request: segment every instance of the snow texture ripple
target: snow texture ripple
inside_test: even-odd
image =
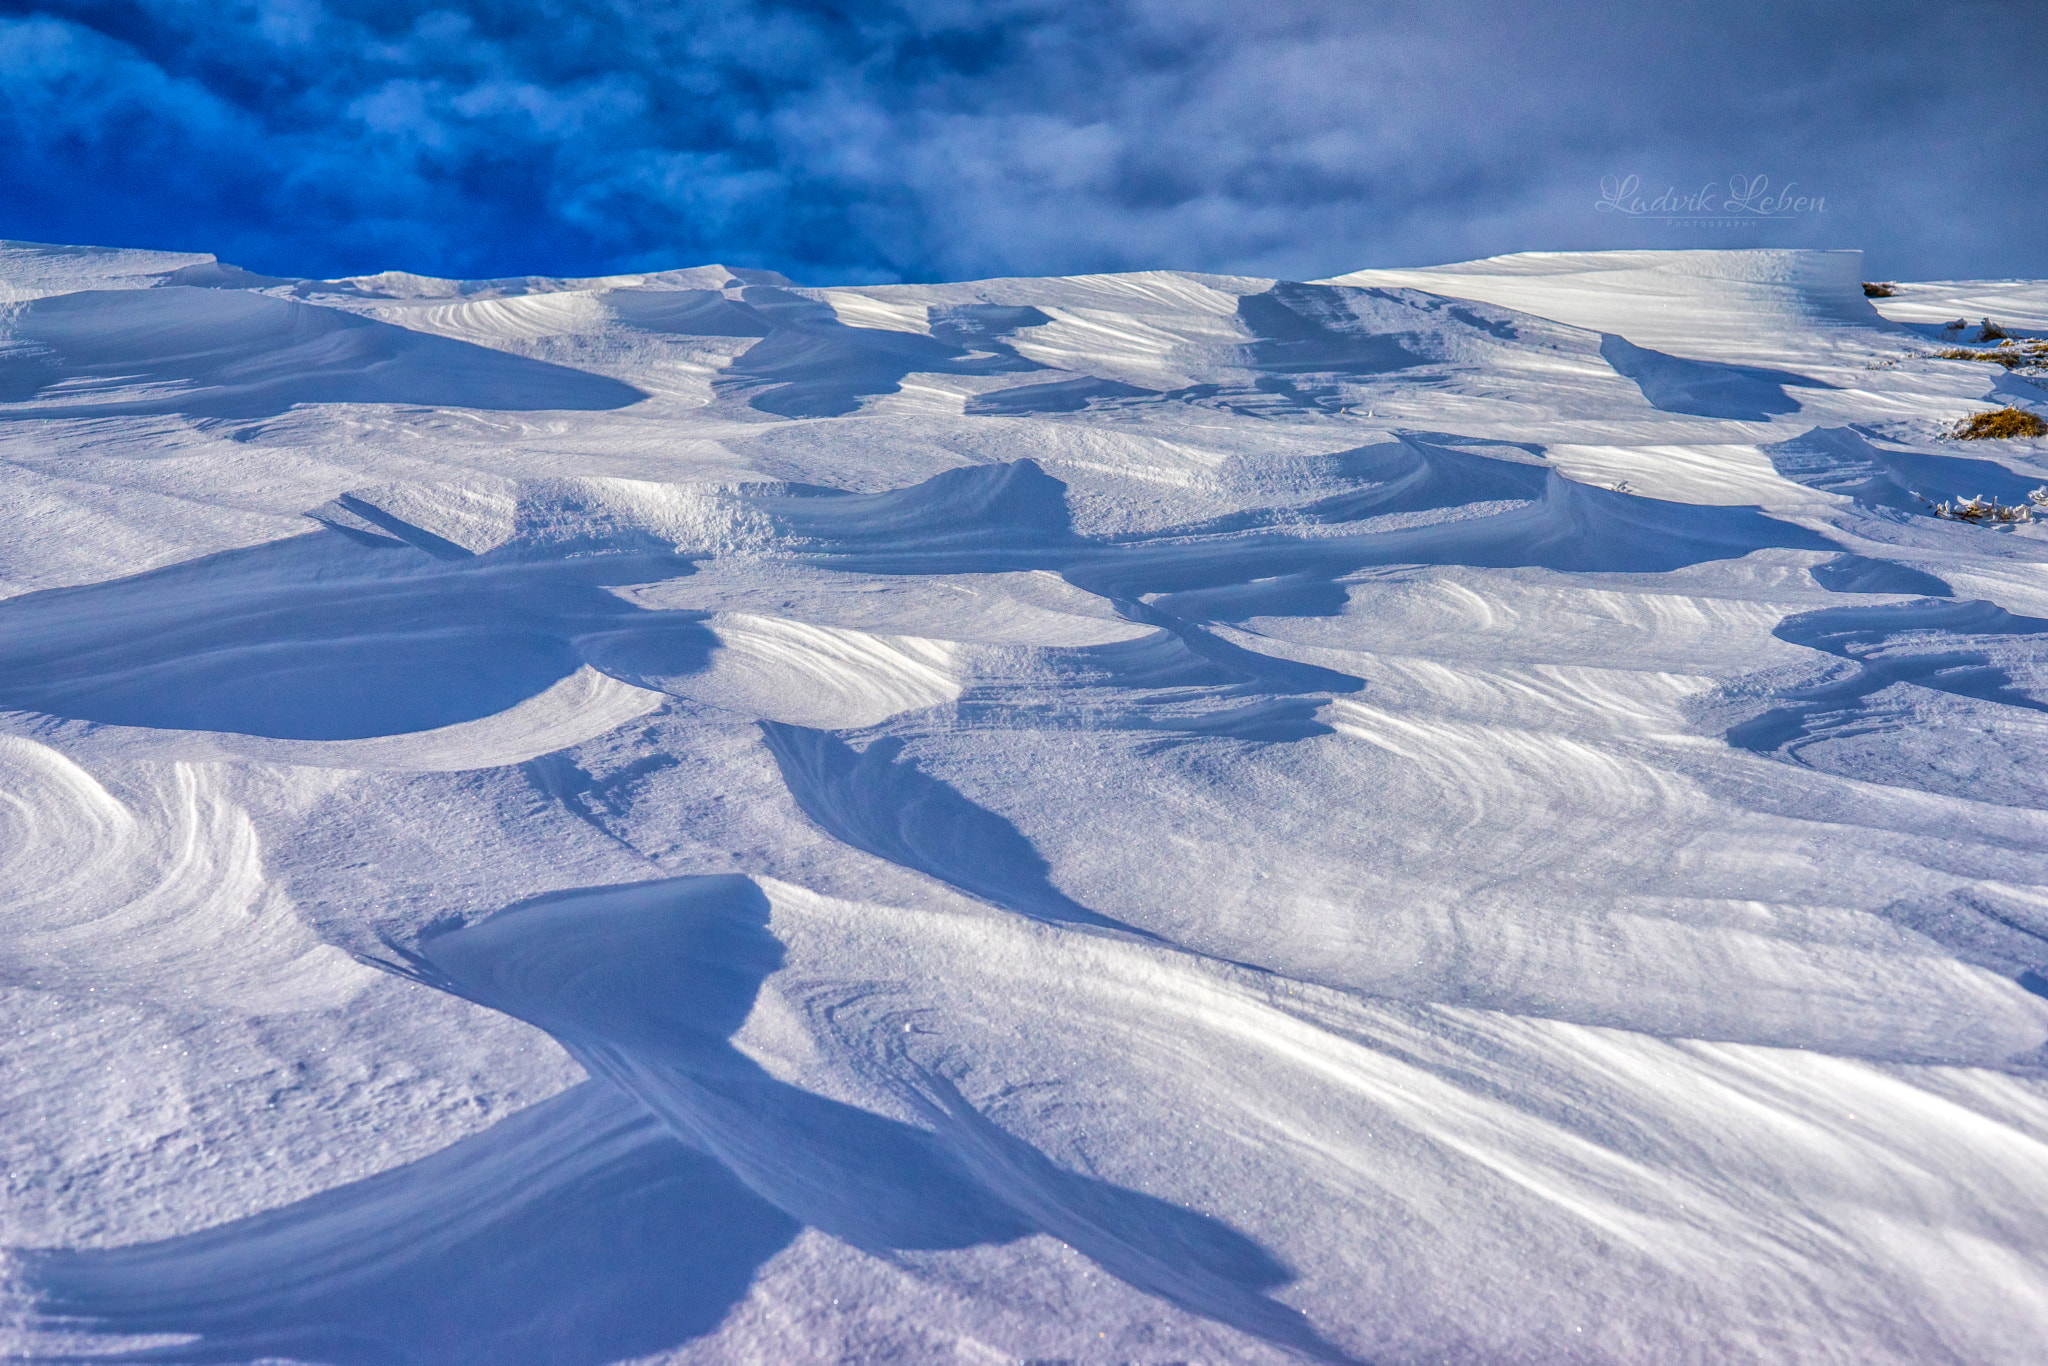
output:
[[[1171,273],[821,290],[722,266],[593,280],[275,279],[194,256],[12,244],[0,255],[0,1350],[28,1361],[589,1366],[625,1361],[2028,1362],[2048,1321],[2048,534],[1936,518],[1934,503],[1980,495],[2018,506],[2048,475],[2039,441],[1948,442],[1955,419],[1993,404],[2048,405],[2023,372],[1932,355],[1957,313],[2048,329],[2048,285],[1910,284],[1873,306],[1855,252],[1566,252],[1300,282]]]

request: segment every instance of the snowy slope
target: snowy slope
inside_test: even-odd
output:
[[[1953,316],[2048,329],[2039,283],[1911,285],[1872,306],[1855,252],[1537,254],[1308,283],[1174,273],[820,290],[720,267],[594,280],[268,279],[196,257],[9,244],[0,254],[0,1183],[4,1347],[25,1360],[545,1363],[785,1361],[2028,1361],[2048,1321],[2048,529],[1939,521],[1923,499],[2024,496],[2048,479],[2048,444],[1943,440],[1956,418],[2002,402],[2048,410],[2024,373],[1926,354]]]

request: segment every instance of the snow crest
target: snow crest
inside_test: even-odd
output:
[[[1909,285],[1872,305],[1856,252],[1541,253],[1308,283],[1180,273],[819,289],[723,266],[583,280],[281,279],[193,257],[7,244],[0,260],[0,995],[5,1164],[2,1352],[37,1360],[547,1363],[858,1360],[2031,1360],[2048,1325],[2048,659],[2048,529],[1935,516],[1970,497],[2016,504],[2048,477],[2038,441],[1950,441],[1956,419],[1995,402],[2048,410],[2023,370],[1928,355],[1946,308],[2010,306],[2017,335],[2039,323],[2035,283]]]

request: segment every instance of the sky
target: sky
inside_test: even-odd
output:
[[[1350,0],[458,0],[438,5],[346,0],[0,0],[0,238],[203,251],[265,274],[326,277],[399,269],[440,276],[595,275],[710,263],[777,269],[805,284],[918,281],[1167,268],[1306,279],[1372,266],[1427,265],[1520,250],[1769,246],[1863,247],[1872,277],[1907,279],[2048,276],[2048,82],[2038,70],[2048,19],[2042,0],[1660,0],[1656,1]]]

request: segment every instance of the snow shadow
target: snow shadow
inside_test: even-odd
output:
[[[1229,684],[1247,685],[1261,692],[1291,694],[1318,693],[1348,694],[1364,689],[1364,680],[1340,671],[1247,649],[1221,638],[1215,632],[1188,621],[1154,603],[1133,604],[1133,616],[1169,631],[1185,648],[1189,656],[1208,666],[1207,671]],[[1116,646],[1096,647],[1093,658],[1102,659],[1116,652]],[[1185,682],[1201,686],[1207,679],[1185,678]]]
[[[233,290],[169,287],[143,290],[88,291],[42,298],[17,306],[6,326],[12,346],[0,357],[0,405],[0,416],[15,419],[163,414],[240,419],[272,417],[302,403],[382,403],[513,411],[618,409],[647,397],[642,391],[617,380],[440,336],[426,334],[330,308]]]
[[[1901,604],[1836,608],[1789,617],[1772,632],[1777,638],[1833,655],[1854,665],[1852,669],[1791,694],[1791,702],[1731,728],[1725,735],[1729,744],[1756,752],[1797,751],[1817,722],[1833,737],[1874,722],[1866,716],[1876,695],[1901,684],[2036,712],[2048,712],[2048,705],[2017,685],[2015,669],[2040,660],[2040,638],[2048,635],[2048,619],[2017,616],[1989,602],[1924,599]]]
[[[1112,604],[1124,619],[1157,628],[1154,635],[1115,644],[1039,652],[1038,665],[1060,675],[1061,696],[1086,699],[1092,724],[1259,741],[1286,741],[1328,733],[1314,716],[1321,701],[1365,686],[1352,675],[1248,647],[1219,628],[1261,616],[1330,614],[1345,610],[1345,577],[1375,565],[1448,565],[1605,573],[1659,573],[1773,547],[1838,552],[1839,546],[1818,533],[1771,518],[1756,508],[1671,503],[1567,481],[1526,448],[1468,444],[1453,436],[1411,437],[1304,460],[1291,472],[1298,497],[1200,522],[1121,537],[1085,538],[1073,532],[1062,483],[1030,461],[957,470],[894,493],[782,501],[773,513],[794,551],[815,566],[875,573],[968,573],[1045,568]],[[1033,710],[999,689],[970,688],[957,703],[960,713],[1001,719]]]
[[[1223,638],[1216,631],[1166,612],[1155,602],[1120,603],[1129,618],[1159,627],[1147,636],[1099,645],[1043,651],[1035,661],[1042,677],[1055,680],[1062,707],[1087,714],[1090,729],[1153,732],[1162,743],[1204,737],[1263,744],[1293,742],[1333,733],[1318,714],[1332,696],[1361,692],[1366,684],[1355,676],[1246,648]],[[1003,725],[1038,714],[1034,688],[1021,697],[999,686],[967,689],[954,708],[964,722]],[[1341,587],[1324,584],[1336,594],[1336,611],[1344,605]]]
[[[1936,576],[1894,561],[1844,552],[1833,559],[1810,567],[1809,574],[1817,584],[1828,591],[1851,594],[1894,594],[1927,597],[1951,597],[1951,586]]]
[[[1344,583],[1309,572],[1296,572],[1218,586],[1155,594],[1146,603],[1155,611],[1166,613],[1183,622],[1235,622],[1257,617],[1309,617],[1341,614],[1350,599]]]
[[[902,379],[912,373],[984,376],[1046,369],[1023,357],[999,337],[1005,331],[1050,320],[1036,309],[976,306],[931,311],[927,333],[855,326],[844,323],[830,305],[774,286],[750,286],[742,291],[743,307],[760,328],[762,339],[734,360],[718,386],[747,393],[749,407],[786,418],[838,417],[858,410],[864,398],[899,392]],[[738,329],[738,315],[719,313],[728,335],[754,335]]]
[[[1961,960],[2007,976],[2031,993],[2048,997],[2048,935],[2041,932],[2037,910],[2019,895],[1996,883],[1959,887],[1939,896],[1918,895],[1902,898],[1879,908],[1882,915],[1942,945]]]
[[[1178,621],[1140,638],[1098,646],[1046,651],[1037,662],[1043,678],[1057,679],[1057,704],[1028,689],[1020,694],[1000,687],[969,688],[955,704],[954,714],[962,724],[997,727],[1074,724],[1079,715],[1092,730],[1148,733],[1150,750],[1195,740],[1228,740],[1250,745],[1288,744],[1334,733],[1321,714],[1332,697],[1363,692],[1366,682],[1354,676],[1265,654],[1233,644],[1202,627]],[[1338,599],[1329,614],[1343,609],[1342,587],[1327,585]]]
[[[1890,449],[1875,445],[1852,427],[1817,428],[1792,439],[1762,448],[1778,474],[1804,486],[1851,497],[1862,503],[1926,515],[1932,512],[1928,504],[1960,497],[1985,496],[2010,505],[2025,505],[2028,493],[2043,484],[2043,477],[2021,475],[1991,460]]]
[[[374,491],[337,500],[330,529],[107,583],[28,594],[0,603],[0,706],[107,724],[236,732],[282,739],[339,740],[421,731],[496,714],[539,694],[584,666],[657,691],[706,666],[716,642],[699,612],[645,610],[607,590],[692,573],[672,538],[706,507],[751,528],[761,549],[815,566],[881,574],[1051,570],[1179,642],[1172,668],[1198,661],[1216,676],[1161,685],[1234,698],[1356,691],[1352,676],[1248,649],[1212,626],[1248,615],[1342,610],[1342,578],[1368,566],[1433,564],[1652,574],[1771,546],[1835,552],[1834,542],[1747,508],[1667,503],[1569,482],[1519,450],[1506,456],[1413,438],[1331,456],[1316,477],[1334,490],[1283,506],[1125,539],[1085,539],[1074,532],[1063,483],[1029,460],[953,469],[909,488],[871,494],[796,489],[708,494],[650,486],[606,513],[602,536],[549,540],[556,496],[587,517],[586,493],[525,489],[505,517],[510,536],[478,555],[379,506]],[[1298,702],[1198,717],[1165,697],[1129,710],[1134,725],[1270,739],[1320,733]],[[1106,650],[1076,668],[1142,673],[1166,657]]]
[[[544,1028],[595,1075],[635,1098],[689,1145],[716,1158],[756,1195],[793,1219],[870,1252],[964,1247],[1046,1233],[1081,1251],[1129,1284],[1189,1310],[1328,1361],[1346,1359],[1317,1335],[1300,1313],[1264,1294],[1292,1279],[1288,1270],[1252,1240],[1208,1216],[1062,1168],[973,1109],[950,1083],[901,1056],[900,1039],[882,1038],[893,1083],[933,1128],[921,1128],[780,1082],[730,1043],[766,979],[783,965],[784,949],[769,927],[770,904],[750,878],[707,876],[581,891],[524,902],[473,926],[427,940],[409,966],[422,980]]]
[[[602,297],[605,310],[624,323],[639,330],[658,334],[697,337],[767,337],[775,327],[756,310],[718,290],[647,290],[629,289],[609,291]]]
[[[106,583],[28,594],[0,603],[0,707],[115,725],[230,732],[299,740],[340,740],[421,731],[496,714],[542,692],[587,664],[626,681],[650,685],[704,668],[716,641],[697,613],[645,611],[605,591],[605,585],[687,574],[687,564],[627,556],[519,564],[445,563],[409,547],[371,548],[337,531],[323,531]]]
[[[1335,487],[1321,497],[1230,513],[1209,521],[1112,538],[1084,538],[1073,532],[1064,483],[1030,460],[952,470],[912,487],[885,493],[777,500],[767,507],[791,551],[815,564],[869,572],[964,573],[1036,568],[1056,570],[1077,587],[1116,601],[1283,579],[1312,595],[1311,581],[1385,564],[1453,564],[1477,567],[1538,567],[1570,572],[1660,573],[1767,548],[1838,551],[1836,542],[1748,507],[1673,503],[1572,482],[1519,448],[1510,456],[1462,447],[1454,438],[1406,438],[1327,456],[1315,474]],[[1418,517],[1403,525],[1342,530],[1347,524],[1402,514],[1453,513],[1466,507],[1475,515]],[[1303,526],[1331,529],[1324,535],[1298,534]]]
[[[1248,392],[1203,384],[1165,397],[1194,402],[1210,402],[1255,416],[1281,416],[1290,410],[1335,412],[1347,406],[1346,384],[1469,358],[1475,350],[1518,340],[1515,314],[1485,304],[1456,302],[1415,290],[1279,282],[1264,292],[1239,298],[1237,319],[1254,340],[1239,349],[1242,365],[1260,372]]]
[[[555,1037],[593,1074],[639,1100],[686,1143],[717,1158],[756,1194],[793,1218],[867,1250],[959,1247],[1012,1240],[1027,1232],[1019,1218],[969,1179],[927,1132],[778,1082],[727,1041],[751,1011],[760,984],[783,963],[783,948],[768,928],[769,903],[751,879],[713,875],[579,891],[522,902],[478,924],[424,941],[412,967],[426,983],[532,1023]]]
[[[291,1358],[355,1366],[591,1366],[658,1353],[711,1330],[745,1294],[756,1268],[796,1236],[798,1223],[750,1191],[719,1162],[682,1144],[641,1105],[604,1083],[586,1082],[421,1160],[262,1214],[160,1242],[106,1249],[16,1252],[20,1275],[42,1318],[105,1334],[186,1334],[187,1343],[83,1357],[95,1361],[222,1363]]]
[[[996,564],[1006,568],[1042,564],[1045,552],[1068,552],[1082,544],[1073,533],[1066,486],[1031,459],[971,466],[945,471],[914,486],[870,494],[839,493],[777,499],[763,504],[791,550],[810,555],[857,557],[865,568],[888,564],[898,556],[917,573],[944,573],[954,564],[964,573]]]
[[[1203,542],[1166,536],[1122,544],[1067,561],[1060,572],[1077,586],[1121,602],[1155,594],[1187,594],[1268,580],[1285,580],[1301,593],[1318,577],[1328,582],[1370,566],[1402,564],[1541,569],[1579,573],[1664,573],[1707,561],[1737,558],[1763,548],[1838,551],[1839,546],[1818,533],[1773,518],[1754,507],[1675,503],[1578,484],[1545,467],[1426,447],[1418,453],[1429,470],[1404,492],[1392,492],[1377,507],[1362,493],[1352,509],[1377,513],[1458,506],[1456,467],[1471,466],[1473,480],[1491,477],[1492,484],[1465,484],[1501,510],[1378,531],[1312,536],[1252,532]]]
[[[940,881],[983,901],[1042,921],[1089,925],[1153,937],[1078,904],[1051,884],[1049,866],[1030,841],[1007,820],[981,807],[902,757],[903,740],[883,737],[857,751],[831,732],[773,722],[759,724],[791,795],[808,818],[840,842]]]
[[[1428,363],[1433,355],[1406,344],[1419,328],[1419,319],[1389,319],[1386,304],[1395,303],[1412,309],[1423,296],[1408,297],[1412,291],[1364,290],[1339,286],[1278,282],[1268,291],[1239,298],[1237,318],[1255,339],[1243,349],[1247,366],[1274,375],[1317,373],[1361,377],[1385,374]],[[1360,301],[1371,301],[1363,315],[1354,305]]]
[[[1096,401],[1151,398],[1158,396],[1156,391],[1104,378],[1086,377],[1076,379],[1019,386],[973,396],[966,401],[963,411],[969,415],[1016,416],[1076,412],[1083,411]]]
[[[1635,345],[1619,335],[1602,333],[1600,354],[1616,372],[1636,383],[1646,401],[1659,411],[1712,418],[1758,421],[1799,410],[1800,403],[1785,391],[1789,388],[1830,389],[1835,386],[1787,371],[1681,358]]]
[[[998,1244],[1045,1232],[1142,1291],[1320,1361],[1350,1361],[1296,1310],[1268,1296],[1292,1274],[1257,1243],[1218,1219],[1063,1168],[974,1109],[951,1082],[903,1057],[894,1036],[882,1040],[894,1084],[926,1129],[778,1081],[729,1041],[784,958],[766,898],[750,878],[708,876],[581,890],[517,904],[477,924],[432,937],[383,966],[543,1028],[595,1078],[426,1159],[283,1208],[186,1236],[123,1248],[16,1252],[37,1326],[104,1334],[194,1334],[188,1342],[80,1356],[81,1360],[218,1363],[287,1357],[357,1365],[583,1366],[669,1350],[711,1329],[744,1294],[756,1269],[807,1225],[875,1254]]]
[[[973,351],[987,351],[1006,358],[1017,355],[1005,339],[1021,330],[1050,323],[1054,318],[1037,307],[1025,305],[969,304],[927,310],[930,332],[936,339]],[[1044,368],[1026,361],[1026,368]]]
[[[1179,535],[1227,535],[1273,527],[1329,527],[1380,517],[1487,505],[1530,502],[1542,498],[1550,468],[1517,448],[1493,447],[1493,453],[1467,448],[1450,438],[1435,440],[1405,434],[1393,440],[1301,460],[1297,476],[1333,491],[1299,503],[1247,507],[1210,520],[1175,529]],[[1515,458],[1504,458],[1499,451],[1517,449]]]
[[[1036,415],[1077,412],[1096,406],[1151,402],[1215,406],[1258,417],[1287,417],[1303,411],[1337,412],[1356,397],[1345,385],[1415,369],[1468,362],[1474,351],[1520,340],[1515,314],[1483,304],[1460,303],[1414,290],[1277,282],[1267,290],[1238,298],[1235,318],[1249,340],[1233,349],[1232,367],[1257,372],[1248,382],[1202,382],[1163,392],[1097,376],[1074,377],[995,391],[969,398],[964,409],[970,415]]]

